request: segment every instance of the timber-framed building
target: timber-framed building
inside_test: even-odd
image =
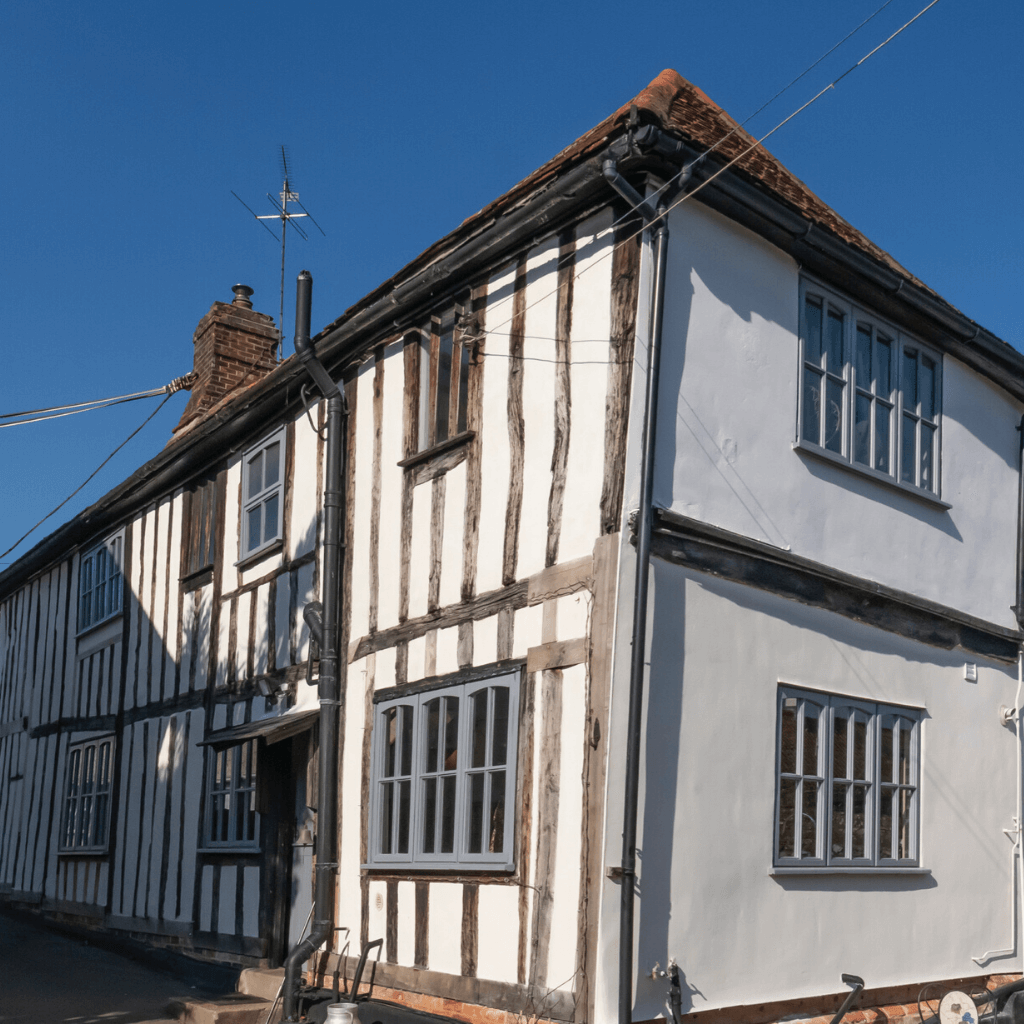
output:
[[[637,97],[329,324],[313,342],[347,400],[335,906],[336,938],[310,964],[320,978],[372,939],[384,939],[374,987],[382,997],[463,1020],[613,1021],[625,981],[632,1020],[670,1016],[668,964],[679,967],[679,1015],[710,1024],[832,1013],[844,970],[864,976],[868,1005],[909,1004],[923,983],[983,985],[1020,970],[1021,819],[1017,670],[1022,635],[1020,465],[1024,357],[942,299],[828,207],[694,86],[666,71]],[[318,657],[301,609],[322,594],[324,404],[308,405],[297,360],[275,361],[278,331],[239,285],[233,302],[216,302],[195,331],[195,384],[174,436],[159,455],[0,574],[0,898],[46,915],[240,963],[278,965],[307,925],[317,818]],[[636,543],[652,341],[661,336],[645,619],[636,626]],[[625,978],[619,962],[623,813],[629,802],[630,697],[638,694],[635,931]],[[645,643],[643,676],[631,679],[630,654]],[[635,190],[655,219],[622,197]]]

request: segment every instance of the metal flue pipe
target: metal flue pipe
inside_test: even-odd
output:
[[[337,867],[337,771],[340,700],[339,638],[345,443],[347,409],[344,395],[314,354],[310,333],[312,275],[304,270],[298,275],[296,304],[295,351],[304,368],[327,401],[326,474],[324,496],[324,527],[319,688],[319,775],[315,848],[314,914],[310,934],[296,945],[286,959],[283,1004],[284,1021],[296,1021],[301,965],[333,935],[333,877]]]

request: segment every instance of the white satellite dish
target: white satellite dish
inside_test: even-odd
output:
[[[945,994],[940,1001],[938,1013],[940,1024],[978,1024],[979,1016],[977,1006],[971,997],[962,991],[954,990]]]

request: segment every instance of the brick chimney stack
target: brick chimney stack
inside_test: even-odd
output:
[[[230,303],[215,302],[197,326],[193,337],[195,382],[183,414],[173,433],[178,434],[196,423],[225,397],[258,381],[274,368],[278,334],[271,317],[254,311],[250,299],[254,289],[239,283],[232,288],[236,298]]]

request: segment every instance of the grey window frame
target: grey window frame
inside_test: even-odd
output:
[[[79,561],[77,601],[77,633],[81,634],[117,617],[123,611],[124,587],[123,575],[125,530],[121,529],[83,552]],[[102,564],[114,565],[116,571],[106,573],[101,581],[97,577],[97,568]]]
[[[258,737],[220,748],[209,748],[207,756],[204,794],[205,800],[203,830],[203,848],[210,850],[258,850],[260,843],[260,816],[256,806],[257,786]],[[219,838],[220,829],[215,827],[215,816],[218,811],[219,796],[227,796],[227,838]],[[230,763],[231,768],[229,785],[219,785],[218,766]],[[240,838],[236,835],[239,825],[239,811],[242,811],[242,828],[247,834]]]
[[[877,315],[814,280],[803,277],[800,284],[796,446],[840,462],[853,470],[933,500],[941,500],[942,354]],[[882,339],[890,345],[888,393],[880,391],[874,371],[868,380],[859,379],[857,344],[860,330],[871,331],[873,359],[877,351],[875,339]],[[809,335],[807,315],[809,299],[821,307],[821,351],[816,362],[808,345]],[[841,360],[834,365],[826,338],[830,313],[843,316]],[[869,404],[868,462],[859,459],[857,439],[858,402]],[[889,432],[886,468],[878,468],[878,408],[889,410]],[[813,377],[828,383],[818,394],[826,393],[824,402],[819,397],[818,430],[814,431],[809,411],[807,380]],[[916,385],[926,361],[931,364],[933,379],[931,410]],[[827,411],[837,403],[828,401],[829,393],[842,395],[839,404],[838,444],[828,430]],[[924,482],[922,439],[926,430],[931,432],[930,469],[931,487]],[[914,402],[909,401],[910,383],[906,360],[913,358],[915,365]],[[908,424],[913,433],[913,472],[908,474],[907,455]]]
[[[65,853],[105,853],[109,846],[112,785],[116,738],[112,733],[69,744],[66,757],[64,787],[60,821],[59,850]]]
[[[514,871],[515,864],[519,711],[521,671],[517,669],[434,687],[383,700],[374,705],[370,777],[370,815],[368,867],[399,867],[405,870]],[[499,771],[504,773],[502,836],[501,851],[470,852],[471,811],[470,789],[473,777],[490,778],[483,783],[485,793]],[[505,763],[493,764],[494,699],[487,698],[487,757],[484,765],[469,765],[472,740],[471,702],[475,694],[500,686],[508,689]],[[428,780],[445,776],[454,777],[454,845],[451,852],[425,852],[426,819],[425,806]],[[459,703],[456,768],[445,770],[442,749],[432,772],[426,764],[427,744],[428,706],[433,700],[458,699]],[[396,815],[391,824],[391,852],[383,852],[385,787],[402,783],[408,783],[408,850],[395,850],[400,825]],[[395,755],[396,772],[388,775],[384,734],[388,712],[411,715],[409,764],[403,765],[400,750]],[[485,838],[485,813],[481,818],[480,839]],[[434,836],[442,817],[437,805]],[[480,803],[483,808],[490,802],[485,797]]]
[[[874,702],[786,685],[778,688],[776,723],[775,808],[773,827],[773,865],[782,868],[834,868],[903,869],[920,867],[921,709]],[[850,712],[865,719],[865,773],[853,778],[854,749],[847,739],[846,774],[839,776],[836,766],[836,712]],[[863,854],[857,857],[853,848],[855,786],[866,787],[863,816],[864,828]],[[784,711],[794,710],[795,738],[790,771],[784,763]],[[807,758],[806,742],[809,730],[805,729],[808,708],[814,708],[818,723],[815,757]],[[835,798],[839,787],[843,787],[842,823],[845,831],[839,852],[834,832],[837,819]],[[793,806],[792,830],[783,853],[784,804]],[[893,726],[889,779],[882,776],[886,768],[884,748],[887,726]],[[899,742],[905,734],[908,773],[905,779],[899,779]],[[883,813],[887,792],[890,806],[888,851],[881,849],[885,838]],[[894,825],[892,806],[899,806],[899,794],[905,794],[906,812]],[[899,823],[907,827],[905,856],[899,856]],[[792,801],[782,799],[783,787],[792,783],[795,795]],[[804,801],[810,784],[815,786],[811,812]],[[803,831],[813,812],[813,830]],[[811,841],[811,851],[805,853],[807,840]]]
[[[243,453],[241,464],[241,497],[239,543],[239,563],[248,560],[278,543],[283,538],[284,497],[284,482],[287,458],[286,432],[284,427],[280,427]],[[277,480],[267,486],[262,478],[265,472],[261,461],[261,488],[250,495],[250,477],[252,464],[257,457],[264,456],[275,444],[279,446],[279,458]],[[255,545],[250,547],[250,513],[257,508],[261,509],[260,524],[262,539]],[[276,500],[276,529],[270,537],[266,535],[266,510],[268,505]]]

